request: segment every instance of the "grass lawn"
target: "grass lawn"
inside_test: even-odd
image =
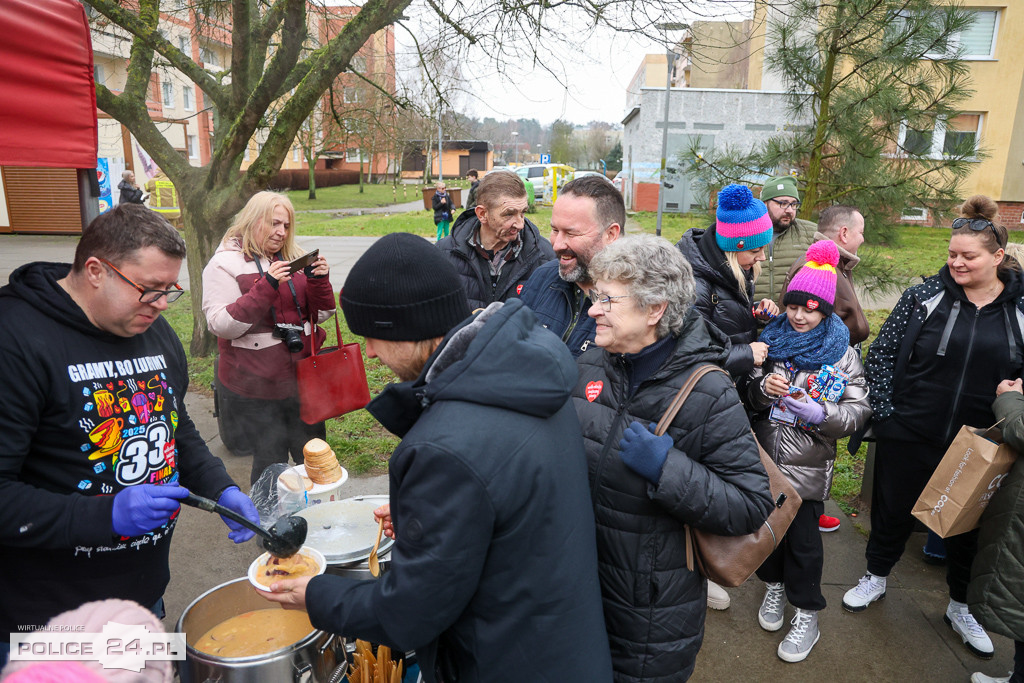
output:
[[[362,208],[377,207],[422,200],[422,184],[372,184],[364,183],[360,192],[360,185],[345,185],[326,187],[316,189],[317,200],[308,199],[308,190],[295,190],[286,192],[296,211]],[[468,187],[468,182],[445,180],[448,187]]]

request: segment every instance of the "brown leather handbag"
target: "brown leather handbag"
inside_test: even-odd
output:
[[[343,344],[338,317],[341,312],[339,307],[334,314],[337,334],[337,346],[317,348],[317,336],[315,328],[311,340],[313,355],[296,362],[296,375],[300,408],[300,417],[306,424],[315,424],[365,407],[371,400],[360,345],[355,342]],[[316,315],[314,311],[310,318],[315,321]]]
[[[802,502],[796,491],[758,442],[758,448],[761,462],[767,472],[774,506],[768,518],[756,532],[739,536],[720,536],[685,525],[686,535],[686,560],[688,569],[699,572],[708,579],[724,587],[736,587],[745,582],[776,548],[791,524]],[[680,389],[656,427],[655,435],[663,435],[701,378],[713,371],[729,374],[715,365],[705,365],[695,370]]]

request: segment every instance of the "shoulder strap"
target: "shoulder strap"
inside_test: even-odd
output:
[[[729,376],[722,368],[711,364],[705,364],[693,371],[678,392],[657,425],[654,433],[658,436],[663,435],[701,378],[712,372],[718,371]]]

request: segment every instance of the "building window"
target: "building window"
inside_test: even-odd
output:
[[[357,163],[360,162],[365,162],[368,160],[365,154],[358,148],[348,148],[346,151],[345,161]]]
[[[357,88],[353,87],[344,87],[343,98],[344,103],[356,103],[359,101]]]
[[[190,37],[186,35],[178,35],[178,46],[180,51],[189,56],[191,56],[191,44]]]
[[[95,83],[100,84],[105,84],[105,70],[102,64],[94,63],[94,79]]]
[[[297,145],[293,147],[293,152],[292,156],[294,162],[299,162],[300,160],[300,149]]]
[[[244,152],[244,157],[243,157],[245,161],[249,161],[250,159],[250,147],[247,145]]]
[[[350,71],[358,73],[365,73],[367,63],[365,57],[357,55],[352,57],[350,61]]]
[[[200,47],[200,60],[207,66],[220,67],[216,53],[212,50],[206,47]]]
[[[901,126],[899,146],[907,156],[938,159],[948,156],[958,156],[975,161],[980,138],[983,114],[974,113],[961,115],[951,119],[937,121],[932,127],[916,128],[906,125]]]
[[[195,109],[194,86],[187,85],[182,87],[183,93],[183,108],[188,111],[194,111]]]
[[[924,221],[928,219],[928,212],[926,208],[922,207],[907,207],[902,211],[901,218],[902,220],[915,221]]]
[[[174,94],[174,83],[165,80],[161,85],[162,90],[163,104],[166,108],[171,108],[175,107]]]
[[[994,57],[999,15],[998,10],[968,10],[974,20],[971,26],[964,30],[950,35],[943,45],[939,45],[937,50],[925,56],[935,59],[952,58],[956,57],[968,60],[990,59]]]
[[[187,150],[189,159],[199,159],[199,150],[198,135],[187,135]]]

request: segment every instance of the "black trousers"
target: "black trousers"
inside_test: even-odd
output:
[[[768,583],[784,583],[788,602],[799,609],[818,611],[826,608],[826,602],[821,590],[821,583],[823,567],[823,545],[819,528],[819,518],[824,510],[824,502],[804,500],[782,541],[756,572],[760,579]]]
[[[1020,641],[1015,641],[1014,669],[1009,683],[1024,683],[1024,642]]]
[[[913,506],[945,453],[934,446],[909,441],[879,440],[876,445],[874,483],[871,512],[871,532],[866,551],[867,571],[878,576],[887,576],[900,558],[917,522],[910,514]],[[947,583],[951,599],[965,603],[971,566],[977,551],[978,530],[944,539],[947,558]]]
[[[219,410],[226,429],[230,429],[234,436],[233,452],[239,455],[252,454],[253,462],[249,484],[254,483],[268,466],[277,463],[288,463],[289,453],[296,464],[303,464],[303,446],[312,438],[326,438],[325,423],[310,425],[303,422],[299,416],[299,403],[297,398],[274,400],[243,397],[230,391],[218,383]]]

